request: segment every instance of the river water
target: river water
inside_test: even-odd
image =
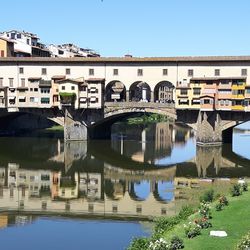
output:
[[[215,147],[201,147],[196,145],[194,132],[188,128],[180,125],[163,122],[146,126],[140,125],[130,125],[123,123],[115,124],[112,129],[112,139],[108,141],[74,142],[65,144],[61,138],[27,137],[20,137],[0,138],[0,239],[2,250],[22,249],[125,249],[133,237],[150,235],[150,221],[155,216],[170,216],[176,214],[183,205],[190,204],[197,204],[200,193],[211,187],[218,193],[223,193],[239,178],[250,178],[250,133],[246,127],[234,130],[233,143]]]

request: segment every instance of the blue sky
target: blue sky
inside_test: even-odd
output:
[[[250,55],[250,20],[249,16],[250,6],[250,0],[102,0],[45,0],[41,1],[21,0],[1,1],[1,8],[0,25],[0,30],[16,29],[29,31],[35,33],[40,37],[42,42],[49,43],[75,43],[83,47],[93,48],[104,56],[122,56],[127,53],[137,56],[157,56],[234,55]]]

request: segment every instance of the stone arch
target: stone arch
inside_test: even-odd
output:
[[[150,182],[148,181],[141,181],[137,182],[132,182],[130,183],[129,194],[131,198],[132,199],[138,201],[144,201],[149,197],[150,193]]]
[[[145,82],[141,81],[136,81],[130,86],[129,91],[129,101],[133,101],[138,102],[140,101],[145,102],[150,102],[151,100],[151,89],[149,85]]]
[[[158,83],[157,84],[154,89],[154,100],[155,102],[168,103],[173,103],[174,101],[174,94],[173,96],[174,88],[175,88],[173,84],[171,82],[167,81],[162,81]]]
[[[20,110],[20,112],[6,113],[0,115],[1,123],[0,129],[7,130],[17,131],[22,130],[31,130],[47,128],[53,125],[53,124],[57,124],[63,126],[64,124],[64,117],[54,116],[51,115],[46,112],[41,112],[40,110],[34,111],[28,111]]]
[[[125,182],[120,180],[115,182],[112,181],[108,179],[104,181],[104,191],[107,197],[112,200],[119,200],[123,198],[125,194]]]
[[[124,84],[120,81],[116,80],[114,80],[110,82],[106,85],[105,92],[105,101],[108,102],[112,102],[116,101],[118,102],[122,102],[126,101],[126,88]]]
[[[154,189],[153,194],[156,200],[162,202],[169,202],[173,200],[174,198],[174,182],[172,181],[159,181],[155,183],[155,185]]]

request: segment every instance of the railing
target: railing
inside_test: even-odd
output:
[[[104,106],[108,108],[110,107],[115,108],[115,107],[120,108],[175,108],[175,104],[173,103],[164,103],[146,102],[106,102],[105,101]]]

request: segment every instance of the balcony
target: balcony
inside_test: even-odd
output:
[[[43,80],[43,79],[39,81],[39,87],[51,87],[52,83],[51,85],[51,80]]]

